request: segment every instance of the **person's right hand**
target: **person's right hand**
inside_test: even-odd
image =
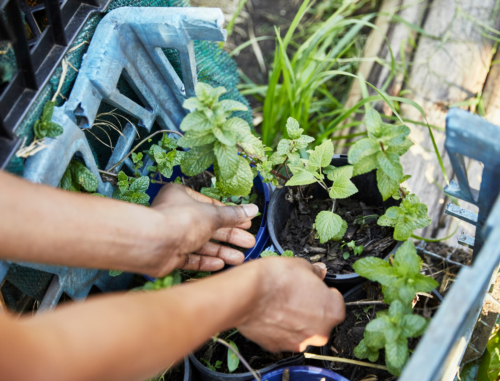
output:
[[[248,315],[242,324],[237,327],[242,334],[271,352],[284,351],[303,352],[308,345],[321,346],[326,344],[333,327],[345,320],[345,307],[342,295],[338,290],[328,288],[322,280],[326,274],[326,267],[322,263],[313,265],[302,259],[296,258],[270,257],[253,262],[247,266],[259,266],[260,282],[258,296],[252,312]]]

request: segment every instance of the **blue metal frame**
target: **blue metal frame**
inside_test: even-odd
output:
[[[75,154],[81,157],[89,169],[99,180],[98,192],[108,197],[112,195],[114,188],[112,184],[102,181],[89,145],[82,129],[91,128],[102,100],[137,118],[140,126],[150,131],[155,121],[164,129],[179,131],[179,126],[187,111],[181,107],[187,97],[193,96],[197,78],[193,40],[225,41],[226,33],[223,29],[224,17],[221,9],[203,8],[143,8],[123,7],[115,10],[106,15],[97,28],[84,59],[74,86],[68,101],[60,107],[55,107],[52,121],[63,127],[64,133],[55,139],[47,138],[45,143],[48,147],[26,160],[24,176],[27,180],[57,187],[70,161]],[[125,288],[133,274],[123,274],[116,278],[109,277],[108,271],[51,266],[20,262],[21,265],[56,274],[38,311],[54,308],[63,292],[75,299],[84,299],[94,284],[104,291]],[[136,128],[128,123],[119,139],[106,168],[110,168],[121,160],[128,153],[137,133]],[[121,94],[116,87],[121,74],[149,108],[145,108]],[[179,52],[183,83],[163,53],[163,48],[174,48]],[[9,263],[4,261],[0,266],[0,284],[5,276]],[[122,164],[113,170],[120,171]]]
[[[462,244],[467,244],[473,247],[474,251],[472,267],[463,267],[439,309],[399,380],[410,381],[453,380],[457,373],[482,309],[484,301],[498,273],[500,261],[500,246],[497,241],[500,236],[500,200],[497,201],[500,188],[500,128],[479,117],[459,109],[450,109],[447,118],[446,141],[445,145],[458,181],[453,181],[445,189],[447,194],[478,206],[479,210],[478,215],[452,204],[448,204],[446,212],[477,227],[475,238],[466,236],[460,238]],[[484,164],[481,186],[479,190],[472,189],[468,182],[464,156],[480,161]]]

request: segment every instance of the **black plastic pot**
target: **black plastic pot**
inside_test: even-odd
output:
[[[343,295],[345,302],[354,302],[366,299],[367,298],[367,294],[364,288],[363,289],[364,284],[360,284],[353,288]],[[328,356],[334,356],[334,355],[330,348],[331,342],[332,337],[331,336],[328,342],[325,346],[320,348],[321,355]],[[443,297],[438,292],[434,290],[431,294],[438,300],[441,302],[443,301]],[[332,362],[327,361],[323,361],[323,365],[326,369],[330,369],[330,363]]]
[[[293,204],[286,200],[285,197],[288,192],[288,187],[284,187],[275,191],[272,195],[267,216],[269,233],[273,244],[277,251],[281,254],[285,251],[280,244],[278,238],[285,226],[293,209]],[[366,204],[375,207],[384,206],[388,208],[397,204],[396,200],[390,199],[384,202],[378,189],[376,177],[376,170],[368,173],[352,178],[353,182],[360,191],[350,198],[362,201]],[[356,286],[367,281],[356,273],[350,274],[328,274],[325,278],[325,282],[328,286],[337,288],[340,292],[344,293]],[[347,155],[334,155],[331,164],[336,167],[348,165]],[[316,192],[319,194],[325,191],[321,188],[317,187],[313,190],[312,195]],[[398,244],[389,254],[393,254],[400,244]]]
[[[183,363],[184,361],[184,374],[183,381],[190,381],[192,380],[192,376],[191,365],[188,357],[185,357]]]
[[[189,356],[190,361],[202,381],[244,381],[253,380],[253,376],[251,372],[228,374],[210,370],[209,368],[204,365],[191,353]],[[305,358],[302,353],[280,361],[276,363],[261,369],[254,369],[261,375],[272,371],[278,369],[302,364]],[[306,352],[310,349],[308,348]]]

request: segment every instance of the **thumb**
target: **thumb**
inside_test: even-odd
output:
[[[324,279],[327,273],[327,268],[325,264],[321,262],[318,262],[313,264],[313,272],[322,280]]]
[[[232,206],[216,207],[217,215],[217,220],[218,228],[228,228],[235,227],[251,219],[256,216],[259,211],[258,206],[253,204],[246,204],[239,206]]]

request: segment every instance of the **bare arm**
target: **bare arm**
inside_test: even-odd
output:
[[[248,228],[252,218],[258,210],[245,210],[241,207],[219,207],[219,204],[204,196],[175,185],[164,187],[151,208],[93,196],[78,194],[28,182],[0,170],[0,186],[2,190],[0,201],[0,258],[13,260],[79,267],[120,270],[143,273],[155,276],[167,275],[174,267],[197,270],[213,271],[222,268],[225,263],[234,265],[243,263],[244,257],[242,252],[207,241],[212,238],[248,248],[255,244],[254,236],[238,228]]]
[[[235,327],[252,340],[271,350],[304,350],[307,344],[320,345],[325,344],[331,329],[345,317],[342,296],[335,290],[329,290],[320,279],[324,274],[324,268],[313,266],[301,259],[267,258],[241,266],[209,278],[162,291],[95,298],[82,305],[71,305],[34,319],[27,318],[16,321],[0,316],[0,367],[3,378],[18,381],[38,380],[63,381],[73,380],[90,381],[140,381],[152,376],[180,359],[207,340],[213,334]]]

